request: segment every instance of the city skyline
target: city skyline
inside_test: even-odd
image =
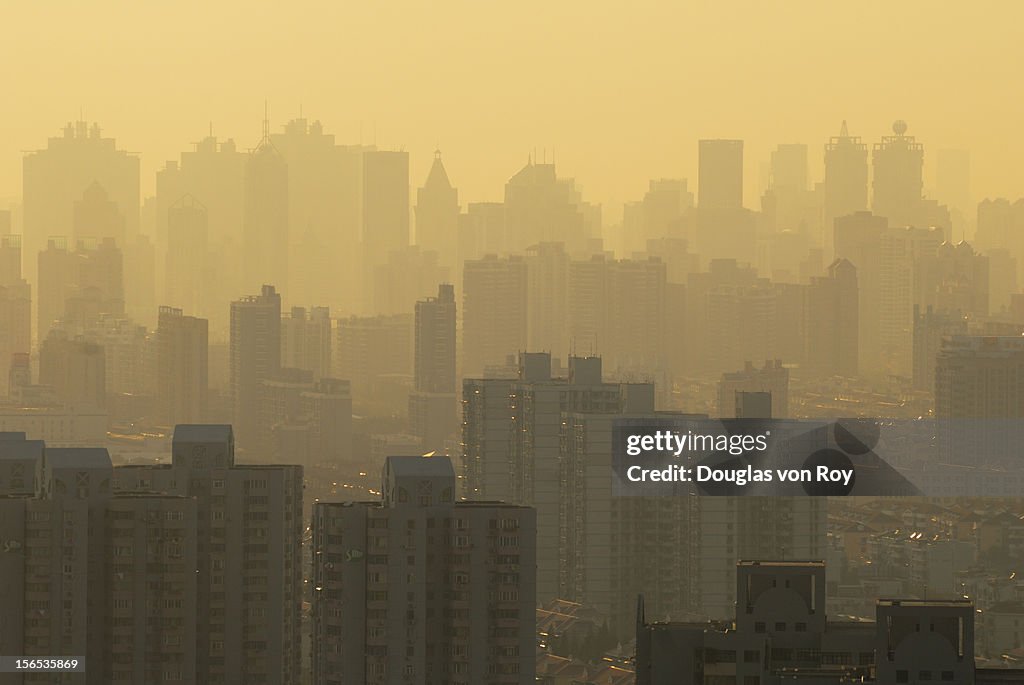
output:
[[[520,3],[499,13],[454,1],[430,8],[404,4],[381,16],[372,9],[307,2],[301,11],[287,13],[270,4],[205,6],[200,20],[194,2],[173,12],[148,7],[118,8],[108,1],[97,7],[66,8],[55,18],[30,5],[8,8],[11,23],[40,27],[67,52],[46,51],[23,30],[0,49],[3,61],[24,66],[10,74],[7,98],[34,104],[7,112],[0,148],[0,198],[17,194],[20,151],[33,148],[81,110],[144,155],[146,193],[153,172],[213,126],[217,135],[234,138],[242,150],[258,144],[264,101],[269,100],[275,126],[304,112],[325,122],[342,141],[404,148],[414,154],[413,178],[426,177],[432,149],[439,146],[468,173],[461,186],[465,196],[492,201],[509,168],[545,148],[602,204],[618,204],[639,193],[647,177],[694,177],[697,138],[746,137],[751,159],[766,159],[774,142],[816,142],[835,135],[843,118],[867,141],[886,135],[894,118],[907,119],[913,133],[932,147],[972,150],[976,185],[994,196],[1012,194],[1014,161],[1023,152],[1014,135],[1024,106],[1007,92],[1022,50],[1010,32],[1024,9],[1005,3],[976,8],[873,2],[853,12],[799,1],[780,13],[747,1],[679,6],[647,1],[627,14],[568,2],[552,8],[536,2]],[[50,80],[63,87],[45,95],[35,85]],[[186,79],[174,90],[160,86],[170,76]],[[409,102],[417,103],[416,125],[405,116]],[[746,181],[749,196],[757,188],[756,168]],[[403,59],[404,49],[421,56],[415,63]],[[103,36],[105,49],[95,50],[95,36]]]

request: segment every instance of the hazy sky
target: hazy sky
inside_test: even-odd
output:
[[[1019,86],[1024,53],[1018,30],[1024,20],[1024,2],[825,2],[821,0],[676,2],[583,0],[323,2],[67,0],[0,4],[0,197],[20,194],[21,150],[39,148],[81,109],[125,148],[142,154],[144,194],[153,191],[153,171],[205,134],[211,121],[217,136],[234,137],[243,149],[258,143],[264,99],[269,99],[274,130],[302,109],[343,142],[372,141],[410,151],[414,187],[424,180],[433,148],[439,144],[462,201],[500,199],[505,180],[524,163],[530,150],[555,149],[560,174],[576,177],[588,199],[614,205],[641,196],[649,178],[685,176],[696,186],[696,140],[703,137],[741,137],[747,141],[745,204],[754,207],[759,166],[777,142],[806,142],[811,146],[812,178],[820,177],[821,144],[847,119],[852,132],[874,143],[900,117],[926,146],[926,172],[930,179],[935,150],[946,146],[971,149],[974,195],[1022,196],[1024,100]]]

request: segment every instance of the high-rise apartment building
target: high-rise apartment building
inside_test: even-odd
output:
[[[454,288],[451,284],[440,284],[437,296],[416,302],[415,316],[414,387],[409,399],[409,414],[412,433],[421,438],[424,452],[442,448],[446,439],[452,437],[457,430],[455,385],[456,369],[456,306]]]
[[[273,285],[264,285],[260,295],[252,296],[233,302],[231,306],[230,349],[230,385],[234,426],[240,443],[244,448],[255,447],[254,442],[259,434],[258,420],[259,412],[259,390],[261,381],[272,378],[278,373],[281,367],[281,299]]]
[[[522,256],[500,257],[489,255],[479,260],[466,261],[463,272],[462,347],[464,376],[479,376],[486,366],[503,363],[508,355],[515,355],[526,348],[528,331],[527,295],[528,289],[527,263]]]
[[[281,326],[281,341],[282,367],[302,369],[310,372],[315,380],[332,375],[332,323],[329,307],[313,307],[308,310],[302,307],[292,307],[288,316],[282,317]]]
[[[243,285],[247,291],[263,283],[273,283],[286,288],[289,283],[289,232],[293,227],[289,227],[289,175],[287,163],[272,143],[269,133],[269,125],[265,120],[263,137],[246,161],[244,178],[243,229],[244,280]]]
[[[157,352],[157,399],[159,420],[166,425],[172,426],[180,424],[201,422],[207,418],[208,406],[208,322],[204,319],[184,315],[181,309],[169,307],[160,307],[156,336]]]
[[[0,434],[0,472],[5,472],[0,500],[0,531],[7,553],[0,557],[0,602],[5,620],[0,647],[5,653],[44,657],[58,654],[83,657],[88,667],[83,674],[4,675],[4,682],[130,683],[140,685],[175,682],[299,684],[302,493],[301,466],[235,466],[230,426],[180,426],[176,429],[171,465],[114,468],[105,448],[52,448],[19,435]]]
[[[357,683],[533,684],[536,658],[534,565],[536,521],[533,509],[511,504],[457,501],[455,474],[447,457],[391,457],[386,460],[380,502],[317,502],[313,509],[313,684],[318,685]]]

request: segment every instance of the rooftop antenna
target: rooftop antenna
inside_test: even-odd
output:
[[[844,118],[841,125],[840,137],[848,137],[847,121]]]

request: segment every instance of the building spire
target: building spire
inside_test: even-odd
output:
[[[841,125],[840,137],[848,137],[847,121],[844,118]]]

